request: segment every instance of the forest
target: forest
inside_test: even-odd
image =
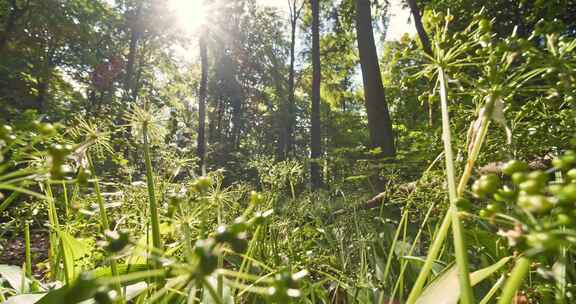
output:
[[[195,304],[270,303],[483,304],[576,303],[576,0],[0,0],[0,303],[76,304],[178,303]]]

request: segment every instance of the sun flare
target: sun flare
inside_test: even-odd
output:
[[[169,0],[169,7],[174,13],[177,19],[176,21],[182,28],[184,30],[190,33],[194,32],[204,23],[206,14],[205,13],[205,7],[202,0]]]

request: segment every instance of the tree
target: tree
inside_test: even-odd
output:
[[[0,33],[0,52],[2,52],[7,43],[8,43],[16,28],[18,19],[19,19],[25,14],[28,9],[30,5],[30,0],[26,1],[24,7],[19,7],[17,0],[8,0],[9,6],[6,8],[9,12],[6,19],[4,23],[4,27]]]
[[[395,156],[395,147],[393,129],[385,97],[385,93],[379,66],[372,25],[371,9],[369,0],[357,0],[356,5],[356,21],[357,37],[360,61],[363,79],[365,104],[368,118],[368,125],[372,146],[374,148],[380,148],[383,156],[390,157]]]
[[[206,143],[205,137],[206,115],[206,103],[207,89],[208,67],[207,50],[206,39],[204,35],[199,38],[199,42],[201,65],[201,75],[198,98],[198,104],[199,109],[198,113],[199,117],[198,128],[197,151],[197,155],[199,159],[199,168],[201,172],[204,172]]]
[[[281,106],[281,124],[279,132],[278,155],[278,159],[285,159],[290,153],[293,148],[293,136],[295,120],[295,113],[294,109],[295,105],[295,58],[296,36],[297,25],[305,2],[302,1],[300,4],[298,0],[290,0],[289,4],[290,38],[290,57],[288,83],[288,98],[287,103]]]
[[[312,188],[317,189],[321,187],[322,183],[321,170],[319,163],[321,155],[321,128],[320,105],[321,74],[320,53],[320,40],[319,29],[320,25],[319,14],[319,0],[311,0],[312,18],[312,57],[313,69],[312,92],[311,132],[311,168],[310,166]]]
[[[406,0],[409,6],[413,17],[415,26],[420,40],[424,51],[429,55],[432,55],[432,51],[430,43],[429,38],[424,28],[422,21],[422,17],[416,0]]]
[[[574,22],[574,17],[576,13],[576,6],[573,1],[564,0],[546,1],[499,0],[493,1],[456,0],[417,0],[420,8],[427,11],[445,12],[449,9],[451,13],[456,17],[451,25],[452,30],[463,30],[473,18],[482,8],[487,19],[494,19],[493,33],[500,37],[506,37],[515,31],[518,36],[524,38],[529,38],[537,27],[539,20],[557,20],[564,23],[567,27],[566,33],[570,36],[576,35],[576,25]]]

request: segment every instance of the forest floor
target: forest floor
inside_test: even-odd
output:
[[[0,240],[0,264],[15,265],[23,265],[25,260],[25,242],[23,236],[16,236],[16,237]],[[31,231],[31,248],[30,248],[32,259],[32,270],[36,277],[42,277],[42,273],[46,269],[40,269],[38,265],[48,259],[49,237],[47,231],[39,230],[35,231]]]

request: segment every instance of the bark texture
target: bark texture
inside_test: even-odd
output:
[[[372,147],[381,149],[383,157],[395,157],[395,147],[393,130],[387,104],[379,66],[373,31],[370,0],[356,0],[356,22],[357,36],[361,67],[363,79],[365,104],[368,118],[368,125]]]
[[[416,29],[424,51],[429,55],[432,56],[432,51],[430,43],[429,38],[424,28],[422,21],[422,17],[418,6],[416,0],[406,0],[410,8],[412,16],[413,16]]]
[[[320,164],[319,165],[321,154],[321,127],[320,102],[321,70],[320,59],[319,12],[319,0],[311,0],[312,14],[312,54],[313,70],[312,93],[311,133],[311,182],[313,190],[322,187],[322,180]]]
[[[203,35],[199,40],[200,55],[201,63],[201,79],[200,83],[198,99],[199,109],[198,113],[199,115],[198,134],[197,145],[197,156],[199,159],[199,164],[200,172],[203,173],[205,169],[206,139],[206,105],[207,89],[208,67],[207,49],[206,40]]]

